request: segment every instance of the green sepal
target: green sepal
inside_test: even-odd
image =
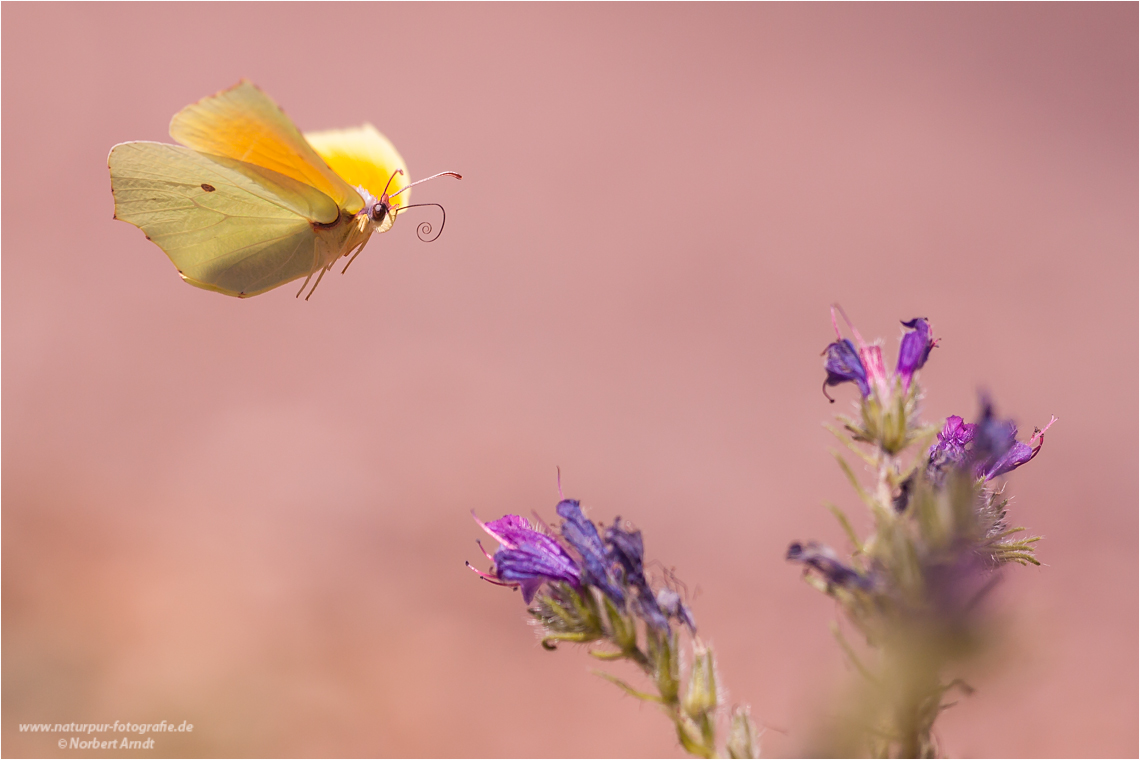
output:
[[[864,552],[863,545],[848,518],[841,508],[830,502],[825,502],[824,505],[835,517],[840,524],[848,538],[854,546],[854,554],[859,554]]]
[[[885,508],[863,488],[854,472],[846,461],[839,452],[832,452],[842,470],[859,497],[869,508],[877,518],[882,516]]]
[[[866,463],[869,467],[876,467],[877,463],[874,458],[858,447],[850,438],[837,428],[825,422],[824,427],[830,432],[847,448]],[[852,428],[849,423],[846,428],[850,432]]]
[[[729,734],[726,746],[726,751],[729,758],[744,760],[759,757],[759,734],[750,716],[748,708],[738,706],[733,709],[730,719]]]
[[[668,702],[673,703],[677,701],[679,692],[679,669],[677,659],[674,654],[675,640],[672,631],[664,632],[657,631],[652,628],[647,628],[647,653],[653,676],[655,680],[660,694]]]
[[[853,648],[843,635],[838,625],[833,622],[830,627],[833,635],[839,645],[854,668],[871,684],[878,686],[879,682],[878,678],[866,667]]]
[[[662,704],[666,701],[659,696],[637,690],[628,684],[623,680],[602,671],[594,670],[594,674],[614,684],[630,695],[640,700]]]

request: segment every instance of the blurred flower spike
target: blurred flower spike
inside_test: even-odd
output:
[[[926,426],[919,420],[917,376],[937,344],[926,318],[906,320],[894,373],[886,373],[878,345],[868,345],[838,306],[831,308],[837,339],[825,349],[826,386],[850,381],[860,389],[858,418],[839,417],[842,426],[828,428],[872,474],[867,484],[840,453],[835,457],[859,500],[871,512],[873,532],[861,538],[840,506],[829,505],[853,547],[849,558],[816,541],[790,543],[785,559],[803,565],[806,582],[834,599],[868,646],[869,663],[834,627],[836,637],[864,683],[845,719],[808,754],[848,756],[933,757],[937,753],[932,726],[943,708],[943,695],[953,687],[969,691],[958,679],[943,680],[943,672],[980,648],[990,635],[982,602],[997,581],[1003,565],[1039,563],[1035,556],[1037,537],[1024,537],[1024,527],[1010,527],[1006,521],[1009,499],[990,482],[1031,461],[1040,451],[1053,418],[1026,441],[1017,440],[1017,425],[996,415],[993,403],[983,394],[980,414],[974,423],[952,414],[939,426]],[[855,340],[841,337],[837,315],[843,318]]]
[[[488,582],[519,588],[540,631],[542,646],[551,651],[561,642],[596,644],[589,653],[599,660],[628,660],[638,666],[652,684],[652,691],[641,690],[607,673],[597,673],[633,697],[657,705],[673,722],[678,740],[686,751],[698,757],[718,757],[716,727],[722,700],[712,649],[697,636],[695,620],[681,593],[670,584],[654,584],[645,572],[644,545],[641,532],[625,526],[619,517],[602,531],[583,514],[579,501],[564,498],[555,508],[562,521],[558,531],[540,529],[516,514],[486,523],[475,521],[501,544],[495,555],[486,555],[493,565],[487,574],[467,565]],[[745,707],[734,712],[725,751],[733,757],[756,757],[758,734]],[[683,678],[683,664],[689,664]]]

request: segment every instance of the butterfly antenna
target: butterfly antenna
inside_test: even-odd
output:
[[[323,278],[323,275],[328,271],[330,267],[326,266],[321,272],[309,293],[304,300],[308,301],[311,296],[315,291],[320,282]]]
[[[416,185],[444,176],[451,176],[457,179],[462,179],[462,177],[459,173],[450,171],[445,171],[411,183],[392,194],[389,198],[394,198],[408,189]]]
[[[409,209],[419,207],[430,206],[439,207],[443,216],[439,229],[433,237],[425,237],[432,233],[433,227],[429,221],[424,221],[417,226],[417,237],[424,242],[434,242],[442,233],[446,220],[446,213],[444,208],[441,204],[435,203],[426,203],[424,204],[413,204],[396,208],[392,212],[395,216]]]
[[[396,175],[404,175],[404,171],[401,169],[396,169],[392,174],[389,179],[387,183],[381,196],[382,197],[387,194],[388,189],[394,179]]]

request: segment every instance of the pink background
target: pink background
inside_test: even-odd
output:
[[[843,540],[822,502],[834,499],[866,522],[832,459],[822,422],[850,406],[850,387],[831,408],[819,392],[830,302],[841,301],[866,336],[883,336],[893,358],[901,319],[928,316],[942,341],[924,375],[927,419],[975,412],[975,390],[984,384],[1024,429],[1060,417],[1040,457],[1010,479],[1014,520],[1043,535],[1042,568],[1012,569],[994,598],[1010,627],[1008,645],[969,676],[980,691],[945,714],[940,734],[949,755],[1137,755],[1137,572],[1137,5],[296,5],[3,5],[3,753],[79,756],[56,749],[57,736],[19,734],[18,722],[191,721],[192,735],[162,736],[148,755],[680,755],[666,719],[592,676],[583,650],[541,651],[518,595],[483,584],[463,568],[481,534],[467,514],[554,513],[555,466],[594,519],[629,518],[645,531],[648,552],[699,591],[692,606],[718,657],[730,702],[751,702],[769,755],[796,753],[847,674],[827,628],[837,611],[781,559],[790,539]],[[346,276],[330,275],[307,304],[289,287],[243,302],[189,287],[137,228],[113,221],[105,155],[117,141],[161,139],[178,108],[244,78],[258,82],[304,130],[374,123],[401,149],[415,178],[449,168],[466,176],[417,188],[417,200],[445,203],[449,224],[438,243],[422,245],[409,218],[372,243]]]

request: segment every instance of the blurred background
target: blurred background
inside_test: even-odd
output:
[[[1137,5],[1133,4],[887,5],[54,4],[3,5],[3,754],[55,757],[59,736],[19,733],[19,722],[192,722],[193,734],[160,736],[148,755],[680,756],[667,720],[595,677],[584,650],[541,651],[519,595],[482,583],[464,567],[482,534],[469,515],[555,514],[556,476],[596,521],[620,515],[644,530],[648,556],[676,569],[718,660],[729,703],[751,702],[768,756],[797,753],[848,674],[827,628],[838,612],[782,559],[791,539],[844,540],[822,502],[833,499],[867,523],[829,452],[835,443],[820,424],[850,409],[853,387],[825,402],[820,352],[833,337],[827,306],[840,301],[866,337],[882,336],[892,362],[902,319],[925,315],[942,341],[923,374],[926,419],[974,414],[980,386],[1028,432],[1058,415],[1041,455],[1009,479],[1013,521],[1043,536],[1040,568],[1011,568],[992,601],[1008,628],[1007,646],[969,677],[979,691],[944,715],[939,736],[949,755],[1136,756],[1138,749]],[[122,140],[164,140],[174,112],[248,76],[306,131],[374,122],[402,151],[414,178],[453,169],[465,176],[417,187],[414,199],[445,204],[448,226],[437,243],[419,243],[410,214],[304,303],[291,285],[244,302],[184,285],[163,253],[113,214],[105,155]]]

